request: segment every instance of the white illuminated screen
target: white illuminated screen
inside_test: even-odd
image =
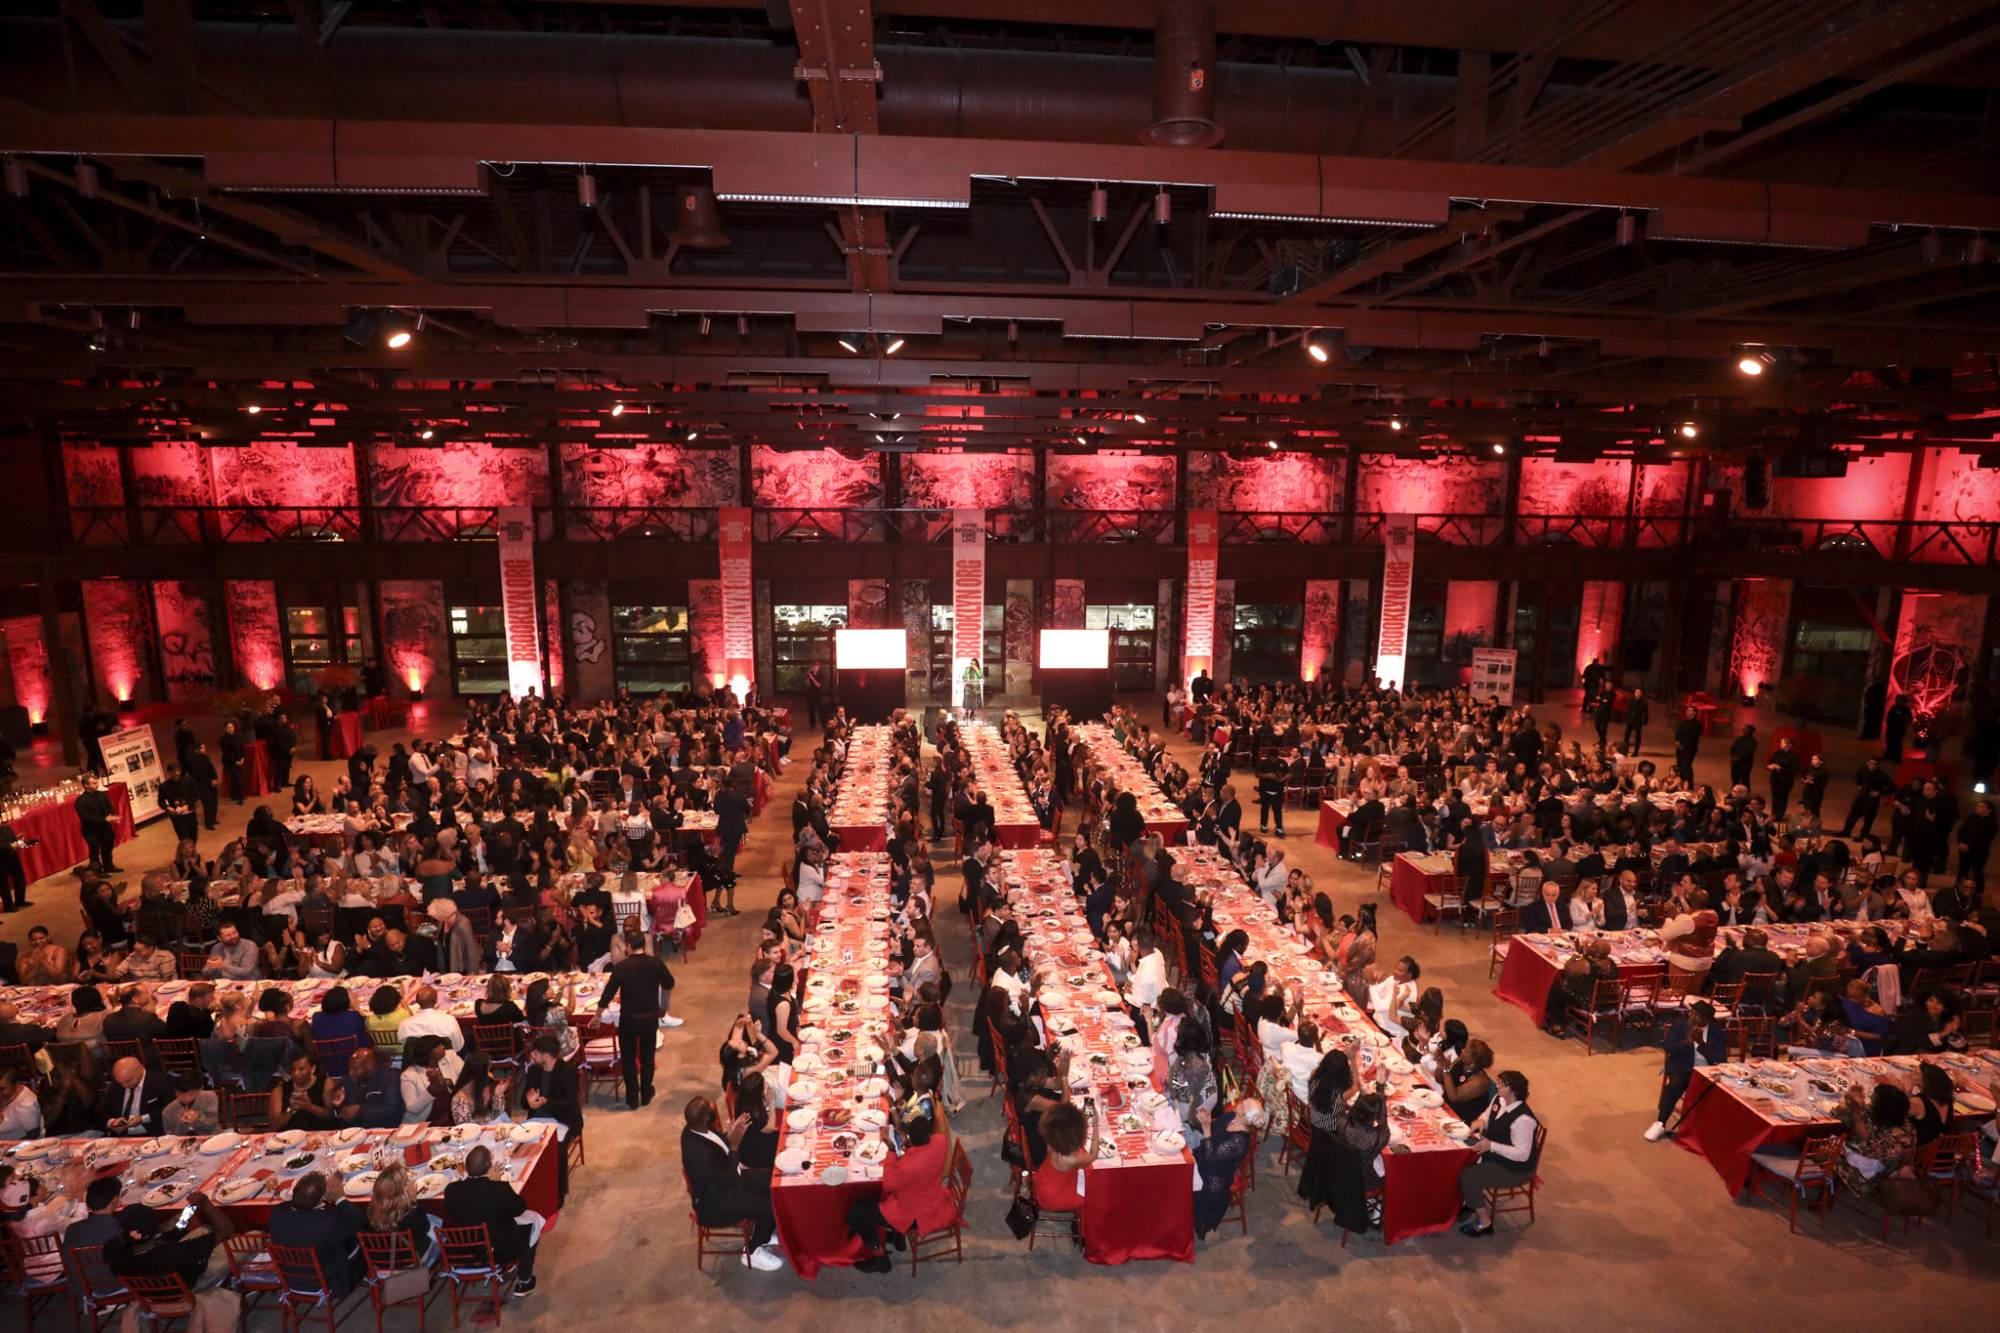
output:
[[[1045,629],[1040,632],[1040,663],[1043,668],[1064,669],[1107,669],[1109,664],[1109,630]]]
[[[907,634],[904,629],[836,629],[836,665],[838,670],[903,670],[906,664]]]

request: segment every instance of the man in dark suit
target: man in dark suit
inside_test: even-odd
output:
[[[708,1098],[696,1095],[685,1106],[681,1146],[683,1167],[697,1220],[704,1226],[721,1227],[751,1222],[751,1251],[743,1257],[746,1265],[766,1272],[783,1268],[783,1256],[773,1241],[775,1223],[768,1179],[742,1174],[738,1147],[750,1124],[748,1115],[739,1115],[725,1127],[720,1125],[716,1108]]]
[[[1756,758],[1757,748],[1756,729],[1754,725],[1746,725],[1730,745],[1730,779],[1732,787],[1748,787],[1751,770]]]
[[[112,1137],[156,1137],[163,1132],[162,1113],[167,1103],[175,1098],[175,1079],[163,1071],[148,1071],[140,1060],[125,1056],[114,1063],[106,1085],[97,1100],[97,1107],[104,1117],[104,1133]]]
[[[1741,945],[1731,944],[1722,949],[1715,958],[1710,971],[1710,987],[1735,984],[1752,974],[1782,975],[1785,970],[1783,959],[1768,947],[1768,937],[1762,929],[1751,928],[1744,931]],[[1761,1003],[1766,996],[1745,996],[1752,1003]]]
[[[676,985],[670,970],[651,952],[631,954],[610,969],[608,981],[597,1005],[601,1012],[622,994],[617,1040],[628,1107],[634,1111],[653,1101],[657,1042],[666,1001],[662,998]]]
[[[345,1297],[360,1279],[364,1266],[359,1237],[367,1219],[363,1210],[343,1198],[329,1204],[326,1200],[326,1178],[315,1172],[301,1177],[293,1188],[289,1200],[272,1208],[267,1227],[273,1244],[315,1251],[330,1296],[336,1301]]]
[[[1233,785],[1224,785],[1219,794],[1219,802],[1216,820],[1216,826],[1218,834],[1226,833],[1233,840],[1240,830],[1242,815],[1242,810]]]
[[[562,1060],[557,1037],[545,1032],[535,1037],[529,1049],[527,1065],[522,1075],[523,1095],[531,1119],[549,1119],[565,1127],[567,1136],[558,1152],[559,1205],[567,1194],[567,1145],[577,1140],[584,1128],[579,1077],[576,1067]]]
[[[495,1263],[516,1265],[517,1279],[512,1294],[516,1299],[532,1293],[536,1285],[533,1269],[541,1219],[532,1215],[521,1195],[506,1180],[492,1177],[494,1164],[491,1151],[482,1145],[468,1153],[464,1166],[466,1178],[447,1184],[444,1194],[445,1211],[454,1227],[485,1226]],[[522,1222],[523,1214],[529,1214],[531,1220]]]
[[[1666,1053],[1665,1077],[1656,1120],[1645,1133],[1646,1141],[1657,1142],[1668,1135],[1667,1121],[1674,1113],[1691,1084],[1694,1069],[1699,1065],[1718,1065],[1728,1061],[1729,1039],[1727,1031],[1716,1019],[1713,1007],[1705,1001],[1696,1000],[1687,1006],[1687,1013],[1670,1020],[1663,1041]]]
[[[231,801],[240,805],[246,797],[243,770],[246,739],[238,730],[235,721],[226,721],[219,742],[219,753],[223,776]]]
[[[200,810],[204,827],[212,832],[217,826],[218,800],[218,775],[214,762],[207,753],[205,743],[197,742],[191,747],[184,769],[184,789],[191,797]]]
[[[199,841],[200,819],[197,810],[199,798],[190,781],[184,777],[180,765],[170,762],[166,767],[164,779],[157,788],[157,799],[161,809],[168,814],[176,839],[191,842]]]
[[[1694,779],[1694,761],[1703,732],[1703,724],[1697,716],[1689,714],[1678,723],[1675,729],[1676,756],[1674,768],[1690,785]]]
[[[280,790],[292,784],[291,770],[298,737],[289,722],[279,710],[279,705],[274,703],[269,715],[266,739],[274,786]]]

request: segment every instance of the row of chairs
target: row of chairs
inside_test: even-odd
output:
[[[1905,1234],[1923,1218],[1891,1211],[1877,1200],[1839,1190],[1833,1166],[1845,1149],[1845,1130],[1811,1135],[1798,1147],[1769,1146],[1752,1154],[1747,1185],[1756,1198],[1778,1203],[1786,1209],[1790,1232],[1796,1235],[1798,1211],[1802,1205],[1817,1212],[1822,1230],[1836,1197],[1872,1222],[1879,1221],[1885,1243],[1893,1221],[1902,1217]],[[1914,1176],[1934,1188],[1949,1225],[1962,1205],[1970,1216],[1984,1221],[1986,1239],[1993,1239],[1996,1216],[2000,1218],[2000,1189],[1983,1174],[1976,1132],[1946,1133],[1918,1151],[1909,1163]],[[1782,1191],[1776,1199],[1767,1190]]]

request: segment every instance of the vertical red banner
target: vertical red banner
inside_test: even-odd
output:
[[[540,693],[543,683],[537,589],[534,567],[534,527],[532,510],[525,506],[507,506],[495,510],[501,571],[502,605],[508,660],[509,690],[516,699]]]
[[[1187,514],[1188,563],[1187,598],[1182,671],[1184,682],[1213,667],[1219,540],[1219,514],[1212,510],[1190,510]]]
[[[727,684],[740,700],[746,696],[755,673],[755,660],[752,567],[751,510],[743,507],[722,507],[718,511],[724,664],[721,675],[709,683],[717,686]]]
[[[1392,514],[1384,517],[1385,563],[1382,605],[1376,667],[1377,681],[1383,689],[1402,690],[1405,678],[1408,632],[1413,585],[1413,565],[1416,518],[1406,514]]]
[[[955,707],[966,704],[966,675],[970,668],[983,676],[985,658],[984,639],[985,573],[985,510],[953,509],[953,632],[951,701]]]

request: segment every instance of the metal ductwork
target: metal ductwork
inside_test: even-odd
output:
[[[794,74],[795,53],[762,41],[718,38],[346,27],[320,52],[349,109],[342,112],[317,61],[284,25],[196,24],[193,61],[201,83],[199,114],[288,118],[811,131],[811,100]],[[878,113],[884,134],[1058,142],[1131,143],[1168,124],[1177,128],[1159,143],[1214,143],[1226,123],[1229,147],[1248,151],[1360,153],[1386,151],[1409,121],[1455,105],[1452,78],[1401,75],[1395,117],[1377,109],[1356,139],[1367,91],[1351,68],[1214,63],[1213,23],[1206,20],[1186,41],[1168,35],[1162,44],[1181,53],[1161,60],[1093,54],[885,45],[876,49],[884,70]],[[108,68],[83,52],[66,61],[59,25],[48,19],[0,19],[0,86],[22,102],[53,110],[124,116],[138,110]],[[1155,80],[1166,69],[1178,69],[1171,97]],[[1203,87],[1180,93],[1201,61]],[[142,24],[113,24],[143,42]]]
[[[1222,141],[1225,132],[1214,120],[1216,57],[1215,17],[1211,0],[1164,0],[1156,29],[1154,49],[1153,121],[1140,137],[1142,142],[1158,147],[1208,148]]]

